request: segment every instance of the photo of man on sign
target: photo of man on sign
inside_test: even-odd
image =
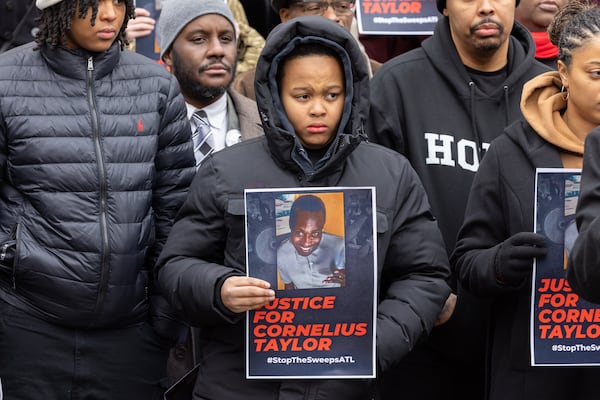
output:
[[[289,237],[283,240],[277,249],[277,267],[280,279],[285,289],[297,289],[335,287],[344,287],[346,274],[345,267],[345,245],[343,236],[325,232],[326,214],[325,202],[315,195],[304,195],[297,198],[292,204],[289,215]]]

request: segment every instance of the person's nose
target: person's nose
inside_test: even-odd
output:
[[[323,16],[329,19],[334,22],[338,23],[339,24],[341,20],[339,16],[336,13],[333,8],[333,5],[330,3],[328,3],[328,7],[323,14]]]
[[[312,240],[309,234],[303,238],[302,243],[303,247],[307,247],[311,245],[312,241]]]
[[[211,57],[223,58],[225,54],[224,48],[222,43],[219,37],[214,37],[210,39],[209,43],[208,56]]]
[[[326,114],[327,110],[323,103],[323,100],[319,99],[315,99],[312,104],[311,109],[310,111],[312,116],[318,117],[322,116]]]
[[[102,20],[112,21],[117,18],[117,7],[121,6],[119,4],[115,4],[113,0],[107,0],[98,2],[98,18]]]
[[[492,15],[495,13],[495,9],[493,5],[493,4],[495,0],[480,0],[480,6],[479,4],[478,14],[483,16],[487,16]]]

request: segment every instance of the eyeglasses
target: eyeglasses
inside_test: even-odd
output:
[[[292,3],[291,6],[299,7],[303,8],[304,13],[314,15],[323,15],[330,6],[331,6],[335,13],[340,16],[345,15],[349,15],[353,14],[355,9],[355,5],[353,1],[335,1],[331,2],[323,1],[308,1],[304,2],[300,2]]]

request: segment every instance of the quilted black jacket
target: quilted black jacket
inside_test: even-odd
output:
[[[83,51],[44,47],[38,51],[30,44],[12,50],[0,56],[0,244],[0,298],[51,322],[70,327],[103,327],[127,325],[146,318],[153,263],[165,241],[175,214],[182,204],[195,171],[189,125],[184,102],[175,79],[160,65],[135,53],[120,50],[116,43],[105,53],[89,54]]]

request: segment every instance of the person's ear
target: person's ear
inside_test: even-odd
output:
[[[169,49],[163,56],[162,58],[165,64],[166,65],[170,68],[172,67],[172,63],[171,50]]]
[[[290,14],[290,9],[288,8],[281,8],[279,11],[279,16],[282,23],[285,22],[286,22],[291,19]]]
[[[569,85],[569,81],[568,76],[569,76],[568,69],[567,65],[562,60],[558,60],[557,65],[557,69],[561,80],[562,86],[566,89],[568,89]]]

